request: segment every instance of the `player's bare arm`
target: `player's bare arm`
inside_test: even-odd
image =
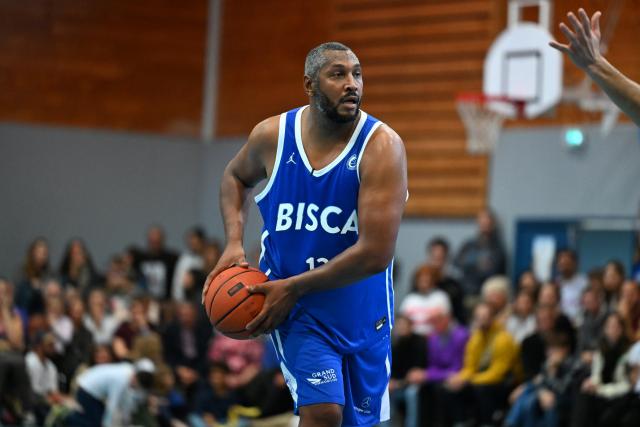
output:
[[[277,145],[278,131],[278,116],[267,119],[255,126],[246,143],[229,163],[224,171],[220,191],[220,204],[226,239],[226,245],[222,255],[216,266],[209,274],[203,288],[203,301],[210,282],[215,277],[224,269],[234,264],[243,265],[248,265],[243,246],[243,236],[248,204],[247,199],[253,187],[262,180],[266,178],[271,171],[267,169],[272,167]]]
[[[250,291],[266,293],[266,300],[262,311],[246,328],[256,336],[274,329],[285,319],[299,297],[307,293],[339,288],[353,283],[384,270],[392,260],[395,249],[395,244],[407,194],[407,179],[406,156],[401,138],[389,127],[382,125],[372,137],[364,152],[360,167],[361,184],[358,199],[358,240],[355,244],[322,266],[290,278],[254,286]]]
[[[562,22],[559,27],[569,43],[563,44],[556,41],[550,42],[551,46],[560,51],[567,54],[576,65],[587,73],[596,84],[610,97],[612,101],[640,127],[640,85],[626,77],[603,57],[600,51],[600,40],[601,36],[599,19],[601,14],[598,10],[590,19],[583,9],[579,9],[578,16],[571,12],[567,15],[571,28]]]

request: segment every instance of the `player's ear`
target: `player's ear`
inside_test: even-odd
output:
[[[312,96],[313,94],[314,86],[313,81],[309,76],[305,75],[304,78],[303,83],[303,87],[305,92],[308,96]]]

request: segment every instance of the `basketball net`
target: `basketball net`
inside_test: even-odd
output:
[[[505,119],[515,110],[518,116],[522,116],[525,103],[524,102],[512,100],[501,96],[490,96],[481,94],[461,94],[456,98],[457,109],[465,128],[467,137],[467,151],[471,154],[485,154],[493,152],[498,142]]]

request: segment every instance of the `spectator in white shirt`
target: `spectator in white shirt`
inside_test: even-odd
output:
[[[516,341],[519,345],[528,336],[534,332],[536,328],[536,317],[534,312],[535,302],[532,295],[526,291],[521,291],[517,297],[513,304],[512,312],[507,319],[506,324],[506,329]]]
[[[434,268],[427,266],[423,266],[417,270],[414,276],[412,291],[405,297],[400,307],[400,312],[411,320],[414,332],[420,335],[429,335],[432,329],[431,318],[441,307],[445,306],[450,309],[451,303],[447,294],[443,291],[437,288],[438,275]]]
[[[105,293],[100,289],[93,289],[89,295],[88,302],[88,312],[84,318],[84,325],[92,334],[94,343],[99,344],[107,343],[111,342],[113,336],[120,323],[114,316],[108,313],[107,301]]]
[[[45,332],[39,332],[34,338],[32,342],[32,350],[27,353],[25,359],[27,370],[30,380],[32,390],[34,394],[34,403],[33,407],[36,419],[39,424],[43,423],[52,405],[63,401],[64,396],[59,392],[58,377],[58,371],[50,358],[55,352],[55,338],[51,333]]]
[[[183,286],[185,277],[190,270],[195,269],[203,269],[204,265],[203,257],[203,253],[206,241],[206,236],[204,230],[199,227],[194,227],[187,232],[186,241],[188,249],[180,255],[175,268],[172,285],[172,296],[175,301],[183,301],[185,292]]]
[[[132,364],[128,362],[97,365],[86,370],[78,379],[78,389],[76,395],[76,399],[81,409],[71,414],[66,421],[66,425],[77,427],[106,427],[130,425],[130,418],[134,411],[146,400],[148,390],[152,388],[155,366],[150,359],[141,359]]]
[[[587,285],[587,278],[582,274],[578,273],[578,257],[575,251],[568,249],[564,249],[557,253],[556,267],[559,275],[557,280],[561,293],[561,308],[564,314],[567,315],[576,325],[579,319],[581,304],[581,297],[583,292]]]

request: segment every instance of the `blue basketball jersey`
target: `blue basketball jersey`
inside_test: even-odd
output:
[[[255,197],[264,222],[261,242],[260,269],[273,280],[287,278],[320,266],[356,243],[358,236],[358,222],[359,168],[363,152],[370,138],[381,122],[362,111],[352,136],[343,151],[327,166],[319,170],[313,170],[305,153],[301,137],[301,115],[306,106],[281,114],[277,150],[274,168],[264,190]],[[301,309],[314,319],[318,330],[340,348],[354,350],[367,345],[382,334],[388,334],[392,325],[393,303],[392,263],[384,271],[342,288],[308,294],[300,298],[291,315]]]

